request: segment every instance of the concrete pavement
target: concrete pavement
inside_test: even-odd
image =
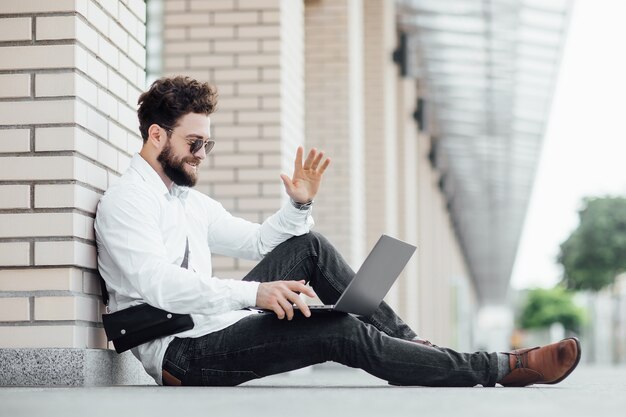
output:
[[[298,416],[360,416],[481,416],[526,416],[609,417],[626,415],[626,367],[595,367],[581,366],[564,382],[555,386],[540,386],[524,388],[449,388],[393,387],[363,372],[331,364],[286,375],[280,375],[252,382],[233,388],[213,388],[134,386],[67,388],[0,388],[0,417],[34,416],[61,417],[73,416],[106,417],[203,416]]]

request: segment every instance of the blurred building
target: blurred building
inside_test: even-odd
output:
[[[492,318],[482,328],[475,325],[480,312],[502,309],[538,158],[571,4],[568,0],[411,0],[148,0],[23,0],[0,3],[0,344],[1,384],[102,384],[144,381],[133,359],[107,349],[101,318],[93,229],[94,212],[100,195],[124,171],[141,145],[135,112],[137,98],[148,82],[162,75],[184,74],[216,85],[219,93],[219,110],[211,117],[217,146],[204,164],[198,189],[223,203],[233,214],[261,222],[286,200],[278,174],[291,172],[296,147],[323,149],[333,160],[314,208],[317,229],[328,237],[356,270],[382,232],[418,245],[418,250],[387,299],[420,334],[438,344],[465,350],[478,346],[499,348],[509,319],[496,316],[497,334],[486,337]],[[254,266],[253,262],[216,257],[213,264],[218,278],[240,278]]]

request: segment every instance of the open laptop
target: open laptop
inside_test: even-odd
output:
[[[377,242],[352,280],[334,305],[309,305],[312,314],[319,312],[340,312],[368,316],[372,314],[379,306],[397,278],[415,252],[416,247],[402,241],[383,234]],[[299,310],[297,306],[293,305],[295,310]]]

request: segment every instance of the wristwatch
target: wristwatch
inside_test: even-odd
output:
[[[312,205],[314,201],[315,200],[312,200],[306,203],[299,203],[291,199],[291,203],[293,206],[294,207],[299,210],[308,210]]]

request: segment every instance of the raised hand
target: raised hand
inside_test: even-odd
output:
[[[314,148],[311,149],[304,163],[302,162],[304,150],[301,145],[297,150],[294,167],[294,173],[291,179],[286,174],[281,174],[281,178],[284,184],[287,193],[295,202],[302,203],[306,203],[313,200],[319,189],[323,173],[327,168],[331,162],[330,158],[326,158],[322,164],[321,162],[324,156],[324,152],[319,152]]]

